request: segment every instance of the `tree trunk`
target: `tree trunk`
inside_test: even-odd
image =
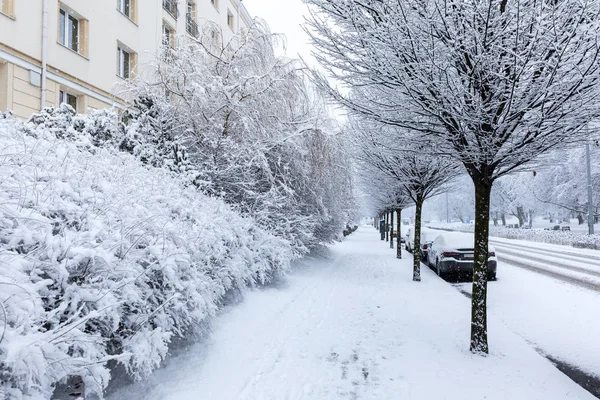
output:
[[[389,214],[387,211],[385,214],[385,231],[386,239],[385,237],[386,242],[389,241]]]
[[[521,228],[524,226],[525,218],[526,217],[522,206],[518,206],[520,207],[517,207],[517,216],[519,223],[519,228]]]
[[[487,306],[488,250],[489,230],[490,196],[492,184],[488,178],[477,177],[474,174],[473,179],[475,187],[475,222],[474,245],[473,283],[472,290],[472,310],[470,350],[474,353],[488,353],[487,322]]]
[[[393,221],[394,211],[393,209],[390,213],[390,248],[392,249],[394,248],[393,233]]]
[[[400,259],[402,258],[401,241],[401,214],[401,210],[399,207],[396,211],[397,219],[397,231],[398,229],[397,238],[397,258]]]
[[[421,219],[423,202],[424,200],[422,196],[417,196],[415,217],[415,221],[413,253],[413,281],[421,281],[420,268],[421,257],[420,254],[421,248],[420,244],[421,226]]]
[[[506,218],[505,213],[502,213],[501,218],[503,227],[504,226],[506,226]]]

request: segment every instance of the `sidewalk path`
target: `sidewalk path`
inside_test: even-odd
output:
[[[424,269],[422,283],[412,282],[411,260],[396,260],[394,253],[373,228],[362,227],[342,243],[332,247],[329,258],[304,262],[276,287],[248,291],[243,302],[231,308],[216,320],[210,337],[203,343],[192,346],[185,353],[170,358],[165,366],[145,381],[124,388],[113,394],[110,399],[189,400],[331,400],[343,399],[374,400],[484,399],[513,400],[591,399],[595,398],[562,374],[501,322],[490,319],[490,355],[486,357],[472,355],[468,350],[470,302],[450,285],[439,279],[429,269]]]

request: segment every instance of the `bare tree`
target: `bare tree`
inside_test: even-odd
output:
[[[343,95],[317,75],[317,81],[336,99],[354,112],[384,123],[416,132],[434,142],[438,153],[452,155],[464,165],[475,186],[475,251],[470,349],[474,352],[488,353],[486,298],[490,194],[494,180],[518,169],[560,144],[576,141],[582,137],[582,127],[598,114],[598,83],[600,79],[600,64],[599,60],[600,2],[577,0],[552,1],[546,0],[483,1],[443,0],[305,0],[314,7],[309,27],[314,43],[320,50],[317,58],[332,77],[350,87],[369,88],[362,96]]]

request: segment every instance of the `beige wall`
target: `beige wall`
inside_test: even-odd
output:
[[[109,108],[111,105],[91,97],[88,97],[87,105],[88,109],[99,110],[105,108]]]
[[[137,12],[132,21],[117,10],[117,0],[48,0],[48,34],[47,61],[50,80],[47,80],[47,105],[56,105],[58,101],[58,91],[62,88],[80,96],[77,109],[83,113],[88,107],[99,108],[113,105],[120,96],[120,88],[124,81],[117,75],[117,45],[121,43],[137,54],[138,73],[142,73],[145,65],[152,62],[160,49],[163,23],[166,23],[176,30],[176,35],[186,35],[186,22],[187,0],[178,0],[179,17],[176,21],[162,6],[162,0],[137,0]],[[42,42],[42,0],[15,0],[13,18],[0,14],[0,107],[13,109],[17,115],[26,118],[40,107],[41,89],[29,83],[29,70],[41,72]],[[200,26],[209,21],[217,23],[221,27],[223,41],[227,42],[241,26],[247,28],[249,17],[239,0],[218,0],[218,7],[214,7],[209,0],[196,0],[196,21]],[[77,53],[59,43],[59,12],[61,3],[67,8],[86,21],[80,28],[81,35],[85,36],[85,51]],[[234,31],[227,24],[228,9],[234,16]]]
[[[41,88],[30,84],[29,70],[9,63],[2,63],[0,66],[0,110],[4,111],[8,109],[12,110],[18,118],[26,119],[34,113],[40,111],[41,99]],[[46,106],[56,106],[58,103],[58,85],[55,81],[47,80],[47,89]]]
[[[13,111],[15,115],[21,118],[27,118],[33,113],[39,111],[40,107],[40,103],[41,93],[39,89],[29,84],[29,71],[9,63],[4,63],[1,68],[0,78],[2,98],[1,103],[4,110],[9,109]]]

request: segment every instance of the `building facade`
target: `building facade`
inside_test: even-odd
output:
[[[253,21],[240,0],[0,0],[0,111],[11,109],[16,116],[25,119],[45,106],[56,106],[63,102],[72,105],[78,112],[115,106],[123,108],[127,104],[117,93],[119,84],[140,74],[140,69],[155,58],[164,43],[172,43],[178,34],[198,38],[202,26],[208,22],[215,23],[219,27],[216,40],[226,42],[241,29],[248,28]]]

